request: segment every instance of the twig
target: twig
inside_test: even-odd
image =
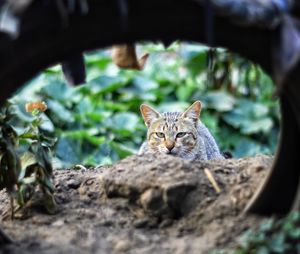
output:
[[[14,220],[15,215],[14,208],[14,199],[11,195],[10,199],[11,211],[11,220]]]
[[[211,183],[217,193],[220,193],[221,191],[221,190],[217,183],[212,174],[209,170],[210,169],[205,168],[204,171],[208,179]]]

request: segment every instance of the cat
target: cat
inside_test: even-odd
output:
[[[141,114],[148,129],[147,134],[147,140],[142,145],[138,153],[140,155],[150,153],[155,153],[168,154],[180,157],[187,160],[200,160],[223,159],[225,158],[220,152],[219,148],[214,138],[208,129],[199,119],[202,105],[200,101],[195,101],[184,113],[174,112],[159,113],[155,110],[146,104],[142,104],[140,107]]]

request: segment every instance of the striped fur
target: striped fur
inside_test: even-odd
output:
[[[141,105],[141,113],[148,128],[147,135],[147,140],[142,145],[139,152],[140,155],[150,153],[158,153],[169,154],[189,160],[193,160],[197,159],[202,160],[218,159],[225,158],[221,155],[215,140],[209,131],[199,119],[201,109],[201,105],[200,101],[197,101],[192,105],[183,113],[177,112],[173,112],[159,113],[149,106],[145,105]]]

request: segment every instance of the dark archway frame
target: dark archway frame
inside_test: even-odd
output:
[[[13,39],[4,33],[0,33],[0,102],[2,103],[25,82],[45,68],[79,52],[108,46],[118,43],[133,43],[139,41],[162,41],[167,43],[177,39],[207,44],[205,29],[205,10],[202,5],[194,1],[151,0],[147,1],[129,0],[128,24],[125,28],[115,1],[89,0],[90,10],[87,15],[71,15],[67,26],[63,27],[59,14],[53,4],[45,8],[41,1],[37,1],[22,15],[22,24],[20,35],[17,39]],[[260,214],[285,213],[294,208],[300,210],[300,192],[299,188],[300,176],[300,157],[298,153],[300,146],[300,86],[300,65],[297,65],[287,77],[282,85],[280,96],[282,119],[282,128],[280,142],[274,164],[270,173],[258,192],[248,206],[246,210]],[[273,48],[276,42],[280,28],[274,29],[241,26],[234,23],[228,18],[215,16],[213,29],[214,37],[214,46],[227,48],[261,65],[265,71],[272,76],[273,64]]]

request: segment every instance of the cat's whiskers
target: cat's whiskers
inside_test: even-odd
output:
[[[201,108],[201,101],[195,101],[184,113],[176,112],[170,112],[160,113],[145,104],[141,105],[141,113],[148,128],[147,141],[142,144],[139,154],[151,152],[174,155],[188,160],[199,159],[205,160],[215,158],[223,158],[213,137],[207,128],[199,120]]]
[[[184,147],[182,147],[179,152],[179,153],[181,157],[185,157],[193,154],[188,148]]]

